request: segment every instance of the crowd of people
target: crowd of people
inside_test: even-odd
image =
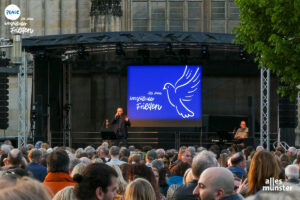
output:
[[[74,149],[67,147],[51,147],[46,143],[39,141],[35,145],[29,144],[21,149],[14,148],[8,140],[1,145],[0,158],[0,199],[11,200],[25,199],[36,200],[139,200],[193,200],[197,199],[206,200],[274,199],[300,199],[299,174],[300,154],[294,146],[286,150],[282,147],[278,147],[273,151],[267,151],[262,146],[254,147],[246,147],[239,151],[233,146],[226,149],[221,149],[216,144],[207,149],[203,147],[183,146],[178,149],[154,149],[149,146],[145,146],[141,149],[133,146],[126,147],[110,146],[105,142],[97,148],[90,146],[83,148]]]

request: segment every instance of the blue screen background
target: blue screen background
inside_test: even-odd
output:
[[[154,119],[187,120],[200,120],[202,117],[201,99],[202,89],[202,66],[188,66],[188,68],[196,70],[199,67],[200,79],[200,84],[197,85],[197,89],[190,101],[183,102],[186,107],[187,108],[194,113],[194,116],[182,117],[178,112],[175,107],[171,105],[170,100],[168,98],[167,91],[163,89],[165,84],[168,83],[175,85],[176,81],[183,75],[186,67],[185,65],[177,65],[173,66],[128,66],[128,86],[127,103],[128,107],[127,109],[129,118],[136,120]]]

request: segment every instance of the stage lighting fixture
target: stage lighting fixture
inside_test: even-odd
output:
[[[242,60],[246,60],[247,59],[245,51],[241,48],[239,48],[239,53],[240,57]]]
[[[168,55],[174,55],[173,48],[171,43],[167,43],[165,47],[165,53]]]
[[[202,45],[201,48],[201,58],[204,59],[209,59],[209,57],[208,46],[206,45]]]
[[[123,47],[121,43],[118,43],[116,46],[116,54],[119,55],[124,55],[125,57],[125,51],[124,53]]]
[[[206,45],[202,45],[201,48],[201,53],[203,54],[207,54],[208,48],[208,46]]]
[[[85,50],[85,47],[83,46],[79,46],[77,50],[77,54],[79,59],[82,60],[87,59],[85,58],[89,55],[88,54]]]

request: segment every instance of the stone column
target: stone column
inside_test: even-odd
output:
[[[298,92],[297,104],[298,110],[298,116],[297,114],[298,118],[297,116],[298,120],[298,124],[295,130],[295,144],[296,146],[300,146],[300,92]],[[300,85],[298,85],[299,90],[300,89]]]

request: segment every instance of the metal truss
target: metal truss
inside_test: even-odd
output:
[[[25,52],[23,52],[22,59],[22,64],[19,65],[18,80],[18,149],[27,145],[28,129],[28,90],[27,92],[28,87],[27,66],[27,62]]]
[[[260,100],[260,145],[267,149],[268,150],[270,150],[270,70],[265,68],[261,68],[261,82],[260,87],[261,85],[260,95],[261,93]]]
[[[68,140],[68,146],[70,147],[72,146],[71,127],[72,129],[71,116],[72,107],[71,104],[71,87],[72,71],[72,67],[70,63],[68,62],[64,62],[63,65],[63,106],[64,104],[63,113],[63,146],[66,146]]]

